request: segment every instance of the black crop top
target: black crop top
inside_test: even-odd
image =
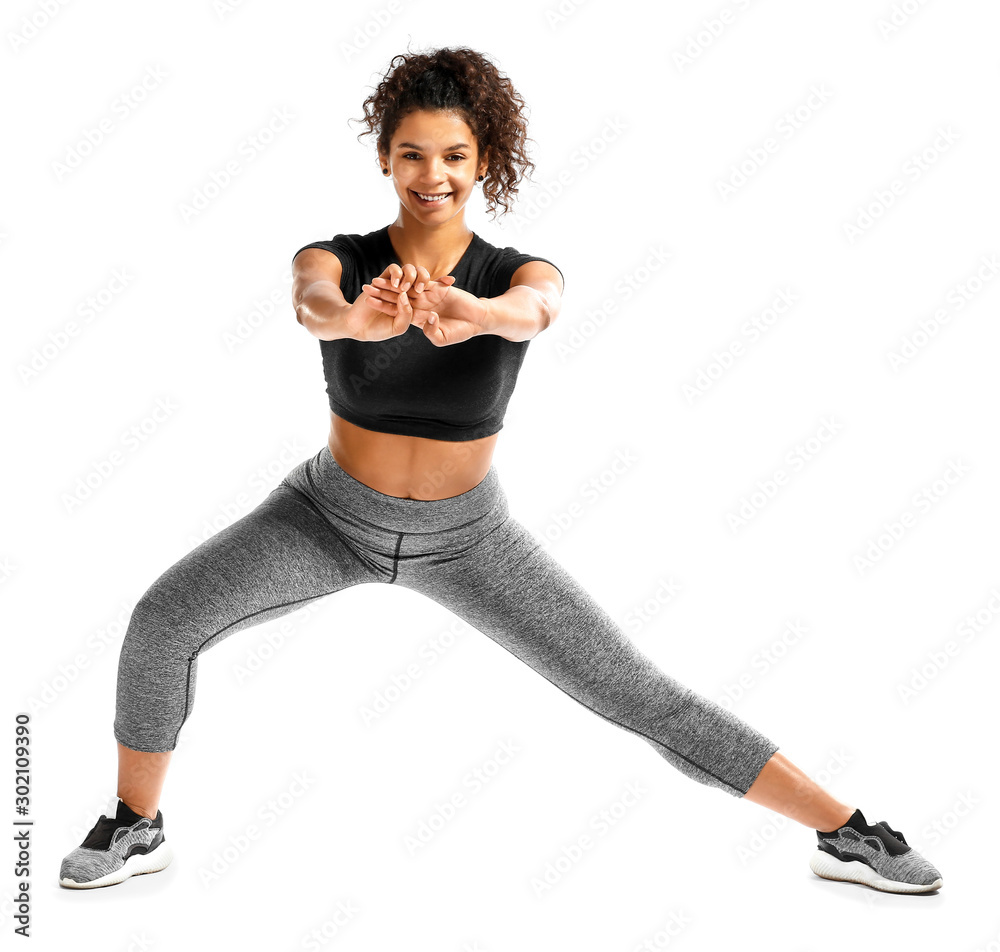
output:
[[[460,343],[439,347],[428,341],[420,327],[410,326],[404,334],[382,341],[360,341],[349,338],[319,342],[330,408],[339,416],[360,427],[376,431],[450,441],[466,441],[486,437],[499,431],[530,340],[514,342],[493,334],[478,335]],[[334,253],[342,264],[341,291],[350,304],[362,294],[361,285],[380,275],[392,263],[400,264],[386,227],[364,235],[340,234],[299,248],[320,248]],[[451,274],[456,278],[453,286],[479,297],[497,297],[509,289],[513,273],[526,262],[547,259],[523,254],[510,247],[498,248],[474,233],[472,241]]]

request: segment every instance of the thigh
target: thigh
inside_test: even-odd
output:
[[[771,740],[725,709],[671,677],[636,647],[622,628],[534,537],[516,519],[511,518],[453,561],[440,562],[421,577],[420,590],[497,642],[587,708],[620,727],[643,738],[685,775],[738,796],[743,794],[777,747]]]
[[[144,593],[134,611],[130,630],[142,626],[168,645],[173,641],[182,641],[185,653],[200,651],[235,631],[293,611],[304,603],[373,578],[351,547],[302,493],[280,484],[254,509],[197,546],[160,575]]]
[[[303,494],[282,483],[252,511],[197,546],[159,576],[136,603],[123,643],[118,668],[115,728],[116,740],[135,751],[173,750],[180,730],[193,708],[199,654],[234,633],[291,612],[309,602],[357,583],[375,580],[352,549]]]
[[[621,627],[519,521],[510,516],[499,528],[454,559],[430,566],[413,587],[455,613],[578,700],[605,716],[613,717],[627,698],[632,707],[654,697],[661,712],[686,701],[685,687],[669,680],[632,642]]]

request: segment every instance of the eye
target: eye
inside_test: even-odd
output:
[[[419,154],[415,153],[407,153],[402,156],[404,159],[415,158],[419,158]],[[467,158],[463,155],[459,154],[453,154],[447,157],[457,159],[461,161]]]

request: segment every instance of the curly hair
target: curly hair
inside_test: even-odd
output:
[[[388,154],[392,136],[404,116],[418,110],[455,112],[463,118],[476,138],[481,157],[489,149],[488,170],[482,188],[489,210],[495,219],[497,206],[502,205],[504,215],[511,209],[509,200],[518,191],[517,183],[536,168],[526,154],[527,124],[521,114],[526,105],[507,77],[483,54],[466,47],[450,48],[444,47],[424,53],[399,54],[392,59],[388,69],[372,95],[363,102],[364,120],[368,128],[357,136],[377,134],[377,146],[381,153]]]

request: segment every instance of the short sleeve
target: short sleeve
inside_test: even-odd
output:
[[[351,286],[355,275],[355,266],[354,257],[349,242],[340,234],[331,239],[313,242],[302,247],[293,256],[293,260],[300,252],[309,248],[319,248],[335,254],[341,263],[342,273],[340,284],[342,290]]]
[[[531,261],[543,261],[556,268],[563,280],[563,284],[565,289],[565,278],[560,268],[548,259],[542,257],[519,253],[514,248],[505,248],[503,256],[499,264],[496,275],[496,284],[494,296],[498,296],[509,290],[511,281],[514,274],[522,265]]]

